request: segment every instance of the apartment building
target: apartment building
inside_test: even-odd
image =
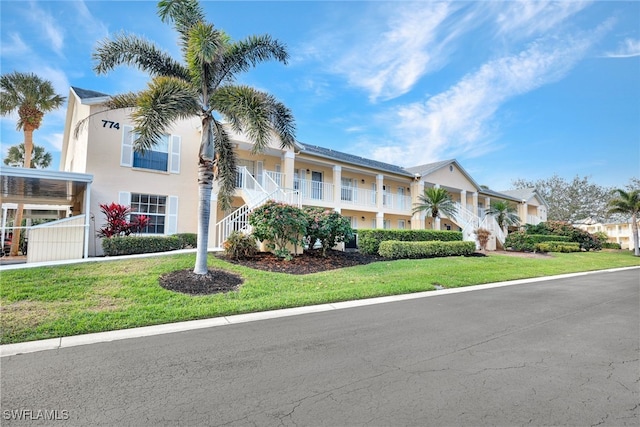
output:
[[[592,234],[599,232],[605,233],[608,237],[609,242],[620,244],[621,249],[633,250],[633,234],[632,221],[624,222],[608,223],[604,223],[596,221],[591,218],[587,218],[572,224],[576,227],[586,231]],[[640,229],[640,219],[637,224]]]
[[[251,154],[252,143],[245,137],[230,131],[238,159],[237,189],[232,203],[233,209],[227,212],[220,211],[214,194],[212,201],[209,248],[220,247],[230,232],[246,227],[247,213],[270,198],[304,206],[316,206],[334,209],[349,218],[353,228],[437,229],[462,231],[466,240],[474,240],[473,230],[479,225],[494,231],[493,248],[505,239],[492,217],[483,215],[492,200],[507,200],[517,205],[522,224],[546,221],[546,203],[534,190],[505,192],[497,192],[481,188],[455,159],[406,168],[300,142],[295,147],[282,149],[276,139],[260,154]],[[133,212],[150,216],[150,222],[144,234],[167,234],[197,232],[197,160],[200,137],[200,125],[198,119],[176,122],[157,146],[144,154],[134,152],[132,146],[134,138],[132,123],[126,110],[107,111],[103,106],[108,94],[72,87],[70,91],[60,167],[62,171],[93,175],[90,203],[90,237],[96,241],[89,245],[90,255],[100,255],[102,251],[94,232],[105,222],[99,204],[115,202],[131,206]],[[458,208],[458,214],[453,218],[440,218],[434,221],[422,213],[413,214],[412,209],[425,187],[443,187],[450,193]],[[80,121],[85,122],[76,135],[75,129]]]

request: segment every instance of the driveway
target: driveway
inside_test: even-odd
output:
[[[226,426],[265,425],[335,426],[348,425],[399,426],[559,425],[616,426],[639,425],[640,343],[640,270],[633,269],[446,295],[162,335],[32,353],[1,358],[2,425],[121,426]]]

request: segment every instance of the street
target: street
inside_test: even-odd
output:
[[[205,329],[10,356],[1,359],[1,425],[100,426],[340,426],[345,425],[396,426],[566,425],[589,426],[637,426],[640,422],[640,269],[630,269],[526,284],[245,323]]]

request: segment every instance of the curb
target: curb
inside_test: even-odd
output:
[[[491,283],[465,287],[370,298],[365,299],[298,307],[196,320],[119,330],[48,339],[21,343],[0,345],[0,357],[5,357],[48,350],[52,350],[133,338],[138,338],[215,327],[293,316],[359,307],[371,305],[402,301],[489,289],[540,282],[603,273],[640,269],[638,266],[618,268],[583,272]]]

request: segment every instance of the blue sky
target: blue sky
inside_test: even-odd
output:
[[[588,176],[598,185],[624,187],[631,177],[640,177],[640,1],[510,1],[394,2],[374,1],[204,1],[203,5],[209,20],[237,40],[252,34],[270,34],[289,46],[290,64],[267,63],[240,77],[241,82],[271,92],[294,111],[298,140],[407,167],[455,157],[477,182],[496,190],[508,189],[515,178],[542,179],[557,174],[569,180],[576,176]],[[0,1],[1,72],[31,71],[52,82],[59,93],[67,97],[70,85],[112,94],[144,88],[148,79],[145,74],[124,66],[106,76],[95,76],[91,55],[98,41],[122,31],[142,35],[179,58],[175,32],[157,17],[155,1]],[[46,115],[42,128],[34,133],[35,142],[54,154],[54,169],[58,167],[65,108]],[[15,130],[15,116],[1,119],[1,148],[4,157],[9,146],[22,142],[22,135]]]

